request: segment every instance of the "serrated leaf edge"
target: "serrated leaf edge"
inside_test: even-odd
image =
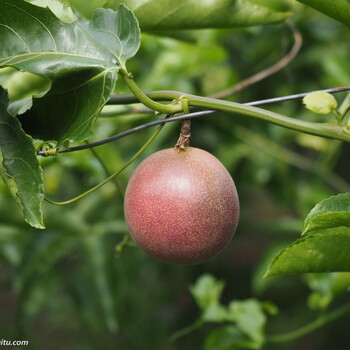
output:
[[[326,232],[324,233],[320,232],[318,233],[314,233],[302,238],[301,238],[294,242],[277,254],[269,266],[266,272],[263,277],[263,279],[270,277],[282,275],[293,274],[297,274],[297,272],[293,273],[277,273],[271,274],[271,270],[273,266],[281,256],[285,254],[287,250],[288,250],[306,241],[314,238],[320,236],[350,236],[350,231],[349,234],[339,233]],[[342,227],[350,230],[350,228],[345,226],[339,226],[336,228],[342,228]],[[322,230],[325,231],[333,230],[335,228],[332,228],[328,229]]]

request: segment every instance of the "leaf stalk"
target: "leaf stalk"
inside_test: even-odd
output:
[[[349,312],[350,312],[350,303],[347,303],[332,312],[328,314],[324,314],[312,322],[294,331],[283,334],[277,335],[271,335],[266,338],[267,343],[276,343],[289,342],[293,340],[301,337],[316,330],[329,323],[339,318]]]

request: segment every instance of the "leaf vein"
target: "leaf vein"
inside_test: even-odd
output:
[[[55,41],[52,35],[52,34],[45,24],[42,22],[37,18],[23,9],[20,8],[12,4],[8,3],[4,3],[5,5],[8,4],[7,5],[17,9],[18,10],[26,14],[31,17],[37,22],[46,30],[50,37],[54,46],[55,50],[57,50],[56,42]]]
[[[0,24],[0,26],[4,27],[14,34],[21,42],[28,52],[30,52],[30,48],[28,46],[19,34],[14,30],[8,26],[4,24]]]

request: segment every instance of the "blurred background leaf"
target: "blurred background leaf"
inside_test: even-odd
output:
[[[175,3],[170,1],[148,0],[144,1],[132,0],[121,1],[117,0],[106,0],[104,7],[115,9],[122,3],[133,11],[138,19],[142,30],[147,31],[181,30],[211,28],[233,28],[271,23],[277,23],[282,21],[288,17],[290,13],[277,11],[264,6],[260,6],[249,0],[227,0],[203,1],[199,7],[197,2],[192,0],[179,0]]]
[[[306,281],[307,277],[295,275],[275,277],[263,280],[262,276],[275,253],[298,239],[303,229],[303,221],[315,204],[335,194],[349,190],[350,167],[348,161],[349,145],[307,135],[303,135],[261,122],[220,113],[193,121],[192,145],[206,149],[222,161],[234,178],[240,195],[241,213],[240,225],[231,243],[224,252],[212,260],[201,265],[181,266],[164,264],[154,260],[134,247],[126,247],[119,256],[114,249],[128,233],[123,218],[123,193],[130,175],[140,159],[118,177],[117,184],[111,183],[78,203],[65,207],[57,207],[44,203],[47,230],[40,232],[25,225],[7,190],[0,182],[0,338],[29,339],[33,349],[114,350],[236,349],[243,349],[253,345],[245,334],[233,324],[209,323],[173,343],[169,341],[170,335],[196,321],[200,313],[189,289],[201,275],[212,275],[225,284],[220,300],[225,306],[231,301],[255,299],[272,301],[279,309],[278,315],[267,318],[265,329],[270,334],[280,334],[295,329],[315,319],[319,312],[346,302],[349,297],[346,275],[339,275],[339,294],[336,290],[335,274],[323,274],[318,282]],[[208,95],[227,88],[274,63],[287,53],[292,43],[291,31],[283,23],[272,26],[257,26],[232,30],[201,30],[192,33],[192,41],[186,42],[144,33],[139,53],[128,62],[128,67],[143,90],[172,89],[203,95]],[[254,1],[260,5],[275,6],[278,11],[294,11],[293,20],[303,36],[304,45],[296,59],[287,67],[273,76],[232,96],[231,100],[244,102],[349,84],[350,74],[348,42],[349,28],[295,1]],[[40,158],[47,195],[54,199],[65,200],[91,187],[106,177],[104,169],[88,150],[51,158]],[[311,350],[348,349],[348,327],[350,316],[346,315],[342,319],[291,343],[268,344],[268,350],[306,349]],[[144,142],[154,130],[144,131],[96,149],[110,172],[117,170]],[[154,115],[134,113],[97,119],[93,142],[154,119]],[[142,158],[162,148],[172,147],[177,141],[180,124],[167,124]],[[303,107],[300,100],[269,106],[273,111],[307,120],[321,120]],[[104,1],[83,1],[86,11],[103,5]],[[2,71],[0,77],[1,84],[12,76],[12,72]],[[119,93],[128,93],[128,89],[120,81],[115,89]],[[43,263],[31,253],[32,248],[42,256]],[[347,94],[343,93],[335,96],[339,104]],[[103,269],[102,278],[95,275]],[[22,87],[28,88],[23,80]]]

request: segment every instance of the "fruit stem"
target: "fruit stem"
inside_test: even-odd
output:
[[[191,135],[191,119],[184,119],[182,122],[179,139],[178,140],[175,146],[175,150],[180,153],[181,152],[185,150],[186,150],[190,143]],[[189,112],[189,103],[188,99],[183,98],[181,101],[183,109],[184,114],[188,114]]]
[[[180,153],[180,152],[184,151],[188,147],[190,143],[191,133],[191,120],[189,119],[184,119],[182,123],[180,134],[179,138],[175,146],[175,150]]]

